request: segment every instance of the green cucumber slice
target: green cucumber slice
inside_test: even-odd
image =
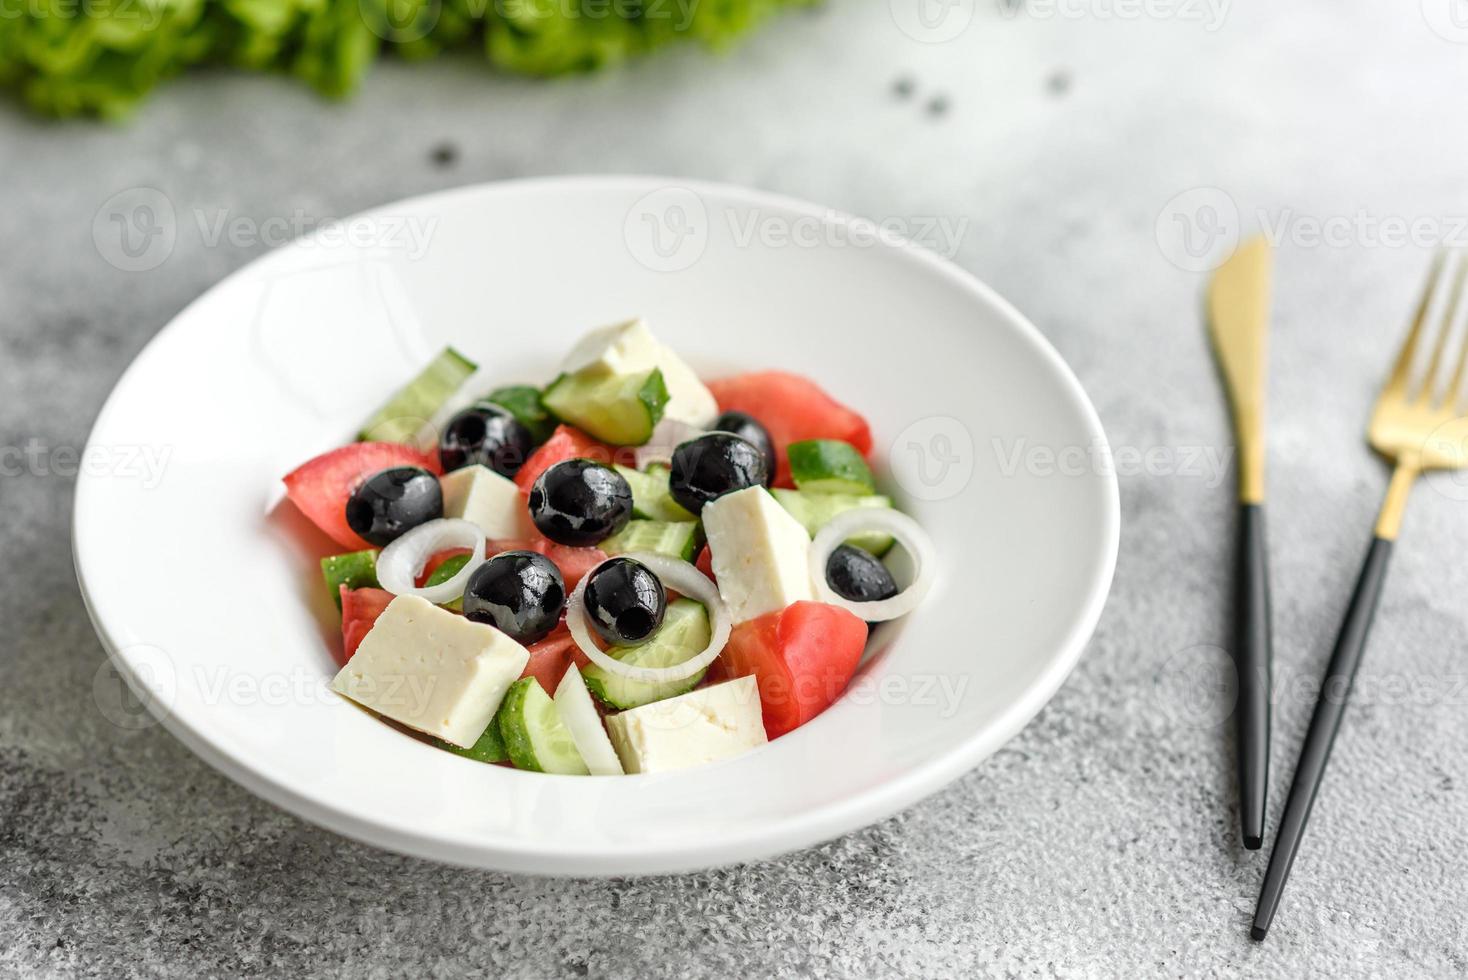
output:
[[[642,445],[648,441],[656,424],[660,421],[669,396],[660,370],[654,369],[648,374],[607,374],[591,370],[562,375],[547,388],[542,398],[544,405],[562,421],[575,425],[601,441],[614,445]]]
[[[345,585],[350,589],[381,587],[377,578],[375,563],[378,551],[371,549],[325,557],[320,560],[321,571],[330,595],[340,611],[341,605],[340,586]]]
[[[854,447],[842,441],[818,439],[791,443],[786,450],[792,476],[798,489],[812,493],[839,493],[855,495],[875,494],[875,485],[871,471],[862,454]]]
[[[517,768],[532,771],[573,775],[589,775],[589,771],[578,751],[569,731],[562,722],[555,703],[535,678],[527,677],[516,681],[509,689],[496,716],[509,759]]]
[[[436,738],[432,740],[436,746],[461,756],[485,763],[493,763],[505,761],[509,758],[499,726],[499,717],[497,713],[475,744],[467,749]]]
[[[697,520],[696,516],[674,501],[669,491],[669,467],[654,463],[644,472],[614,463],[614,468],[626,479],[633,494],[635,517],[668,522],[684,522]]]
[[[709,619],[703,605],[691,599],[681,598],[668,605],[662,625],[649,641],[634,647],[613,647],[606,652],[614,658],[631,665],[653,667],[667,667],[682,663],[706,649],[711,639]],[[679,681],[659,682],[636,681],[611,673],[592,663],[581,670],[587,687],[596,698],[612,708],[629,709],[684,693],[694,688],[703,678],[705,670]]]
[[[410,382],[396,393],[363,427],[358,437],[359,441],[414,443],[421,429],[475,371],[477,365],[448,346]]]
[[[831,494],[775,488],[770,491],[783,508],[800,522],[813,537],[828,522],[838,514],[857,507],[891,508],[893,504],[890,498],[880,495]],[[878,557],[886,553],[893,545],[893,538],[885,533],[873,531],[859,534],[847,539],[846,543],[863,549]]]
[[[450,557],[437,566],[425,581],[425,587],[438,585],[449,580],[461,570],[467,563],[472,556],[465,554]],[[462,609],[462,595],[443,605],[447,608],[457,611]]]
[[[534,443],[538,445],[546,441],[554,431],[557,423],[542,403],[540,389],[526,385],[513,385],[495,389],[482,400],[498,405],[508,411],[530,431]]]
[[[700,525],[697,521],[670,522],[640,519],[633,519],[626,524],[623,530],[599,543],[598,547],[609,557],[634,552],[651,552],[691,562],[701,542]]]

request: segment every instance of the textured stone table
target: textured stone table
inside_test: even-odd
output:
[[[1265,945],[1250,944],[1245,931],[1265,857],[1236,849],[1225,712],[1207,684],[1226,632],[1232,502],[1216,460],[1230,438],[1199,320],[1201,277],[1187,250],[1262,224],[1280,237],[1273,386],[1272,536],[1279,690],[1271,820],[1276,820],[1318,677],[1362,555],[1386,473],[1360,440],[1367,409],[1427,261],[1425,248],[1394,242],[1391,228],[1410,223],[1418,238],[1468,240],[1468,132],[1462,107],[1468,52],[1442,5],[1359,1],[1303,4],[1031,0],[1026,12],[964,0],[925,24],[900,0],[792,15],[723,57],[679,50],[611,76],[540,84],[488,76],[473,62],[380,67],[355,102],[326,105],[286,80],[214,74],[172,85],[127,126],[53,125],[0,109],[0,536],[0,937],[0,972],[19,974],[452,974],[607,977],[1202,974],[1447,976],[1468,973],[1468,485],[1419,489],[1380,613],[1373,646],[1277,926]],[[1010,746],[943,792],[878,826],[783,860],[692,876],[633,881],[551,881],[448,869],[362,847],[283,814],[211,771],[162,730],[120,731],[97,711],[91,682],[103,658],[75,590],[69,550],[70,457],[126,363],[182,305],[267,246],[210,240],[194,216],[330,218],[417,192],[509,176],[582,171],[660,172],[752,184],[879,218],[964,220],[956,259],[1023,308],[1068,358],[1093,396],[1114,442],[1149,461],[1123,476],[1124,531],[1115,589],[1088,656],[1052,703]],[[173,253],[150,272],[120,272],[92,246],[93,217],[112,195],[141,184],[161,188],[182,216]]]

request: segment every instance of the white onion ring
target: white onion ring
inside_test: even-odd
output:
[[[596,567],[584,574],[569,599],[567,606],[567,625],[578,647],[596,664],[609,672],[634,681],[659,683],[684,680],[706,669],[719,655],[728,641],[732,628],[730,616],[716,586],[691,563],[654,553],[630,553],[616,557],[633,559],[645,565],[668,587],[703,604],[710,618],[711,641],[703,651],[686,661],[666,668],[654,668],[627,664],[612,657],[597,647],[590,634],[585,613],[584,593]]]
[[[677,446],[684,442],[703,434],[703,430],[677,419],[664,418],[655,426],[647,443],[634,450],[635,469],[644,470],[653,463],[671,465],[672,455]]]
[[[809,555],[809,565],[813,588],[820,601],[843,608],[870,622],[880,622],[898,618],[910,612],[920,604],[933,583],[936,573],[936,549],[926,532],[911,518],[895,510],[863,507],[845,511],[837,515],[821,528],[813,540]],[[866,531],[877,531],[891,535],[905,550],[916,566],[912,582],[895,596],[882,600],[855,602],[842,597],[831,588],[827,579],[826,567],[831,554],[850,537]]]
[[[462,596],[470,575],[485,559],[486,537],[482,529],[472,522],[460,519],[435,519],[413,528],[387,545],[377,559],[377,576],[382,588],[396,595],[415,595],[435,604],[444,604]],[[417,587],[414,583],[429,559],[441,550],[468,546],[473,551],[462,569],[448,580],[433,586]]]

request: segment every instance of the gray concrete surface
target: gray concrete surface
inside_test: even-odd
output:
[[[1409,308],[1428,251],[1382,239],[1411,220],[1420,238],[1466,242],[1468,134],[1462,101],[1468,52],[1443,3],[1100,2],[958,3],[919,42],[894,25],[918,23],[903,0],[791,15],[724,56],[679,50],[611,76],[542,84],[489,76],[474,62],[380,66],[354,102],[327,105],[285,80],[217,73],[174,83],[127,125],[49,124],[0,108],[0,444],[9,450],[0,484],[0,972],[12,975],[449,975],[664,977],[1055,975],[1461,976],[1468,972],[1468,508],[1464,483],[1418,490],[1362,678],[1274,935],[1254,946],[1245,931],[1265,857],[1236,850],[1225,712],[1209,681],[1227,635],[1226,592],[1232,521],[1228,485],[1189,459],[1231,440],[1198,317],[1201,282],[1179,240],[1179,217],[1226,231],[1265,225],[1284,237],[1278,253],[1271,514],[1280,689],[1271,820],[1276,819],[1322,665],[1366,543],[1385,472],[1360,441],[1367,408]],[[995,285],[1038,323],[1081,375],[1118,446],[1151,453],[1149,467],[1122,477],[1125,530],[1114,592],[1088,656],[1050,706],[1006,750],[943,792],[878,826],[783,860],[692,876],[633,881],[549,881],[448,869],[356,845],[277,811],[208,769],[162,730],[119,731],[93,705],[91,682],[102,656],[73,585],[66,451],[81,445],[109,387],[152,334],[189,300],[265,246],[207,242],[193,215],[334,217],[416,192],[508,176],[579,171],[659,172],[747,183],[880,218],[966,217],[956,261]],[[150,272],[121,272],[92,245],[93,217],[112,195],[141,184],[162,188],[182,216],[173,254]],[[14,449],[36,440],[42,462],[17,464]]]

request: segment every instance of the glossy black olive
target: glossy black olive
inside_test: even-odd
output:
[[[663,584],[646,566],[631,558],[617,557],[603,563],[590,575],[585,592],[585,608],[591,625],[604,639],[615,645],[633,645],[643,642],[655,632],[662,623],[666,609],[666,593]]]
[[[381,471],[369,477],[352,493],[345,507],[345,517],[352,530],[373,545],[384,546],[418,525],[442,517],[443,509],[442,491],[437,478],[426,470],[415,467],[398,467]]]
[[[858,602],[876,601],[896,596],[899,591],[891,573],[879,560],[870,553],[854,546],[843,544],[834,550],[827,561],[826,572],[828,583],[835,592],[849,601]]]
[[[726,432],[741,437],[755,446],[765,458],[767,474],[764,484],[768,487],[772,481],[777,467],[777,460],[772,439],[767,429],[756,419],[747,413],[736,411],[729,411],[720,415],[709,428],[712,431]]]
[[[765,456],[757,446],[743,438],[726,432],[714,431],[683,443],[674,450],[671,461],[669,489],[674,500],[690,512],[700,513],[705,504],[725,494],[750,487],[767,485],[770,473]]]
[[[550,467],[536,480],[529,493],[529,510],[535,525],[548,539],[570,546],[585,546],[595,544],[623,529],[632,516],[633,498],[628,482],[618,473],[609,467],[583,457],[563,461]]]
[[[544,555],[529,551],[512,551],[499,554],[482,564],[469,576],[463,599],[463,613],[469,620],[494,626],[522,644],[532,643],[546,636],[558,625],[565,602],[564,579],[558,567]]]
[[[440,439],[440,460],[444,471],[449,472],[471,464],[481,464],[506,477],[513,477],[535,447],[531,432],[507,410],[491,403],[479,403],[454,415],[445,426]]]

